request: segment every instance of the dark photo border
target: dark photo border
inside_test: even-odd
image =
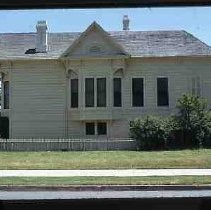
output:
[[[0,0],[0,9],[36,9],[57,8],[119,8],[134,7],[132,8],[139,7],[167,7],[174,6],[172,7],[183,6],[210,6],[211,4],[211,0]]]

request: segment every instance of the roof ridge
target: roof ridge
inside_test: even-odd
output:
[[[7,32],[5,33],[0,33],[0,35],[14,35],[12,34],[17,35],[18,35],[21,34],[19,35],[24,34],[36,34],[36,32],[13,32],[15,33],[11,32]]]
[[[128,31],[118,30],[115,31],[113,30],[111,31],[107,31],[108,33],[111,32],[120,32],[124,33],[137,32],[184,32],[182,31],[187,32],[184,30],[132,30]],[[22,34],[36,34],[36,32],[7,32],[5,33],[0,33],[0,35],[8,35],[15,34],[13,35]],[[65,31],[63,32],[48,32],[48,34],[63,34],[78,33],[83,33],[83,31],[79,32],[81,31],[75,31],[69,32]]]

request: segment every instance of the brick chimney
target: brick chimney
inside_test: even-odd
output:
[[[47,25],[46,21],[38,21],[36,27],[37,32],[36,37],[36,52],[39,53],[46,53],[48,48],[47,41]]]
[[[129,21],[128,15],[124,15],[123,18],[123,30],[129,30],[129,25],[130,19]]]

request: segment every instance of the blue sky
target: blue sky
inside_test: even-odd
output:
[[[50,32],[59,32],[82,31],[95,20],[106,30],[122,30],[122,19],[123,15],[127,14],[131,20],[130,25],[130,30],[185,30],[196,36],[207,44],[211,45],[211,7],[185,7],[183,8],[142,8],[110,9],[71,9],[37,10],[22,10],[0,11],[0,33],[9,32],[31,32],[35,31],[35,25],[38,20],[47,20]]]

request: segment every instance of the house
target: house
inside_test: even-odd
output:
[[[148,114],[159,115],[171,115],[177,111],[175,107],[178,98],[185,93],[192,93],[206,98],[211,107],[211,47],[207,45],[186,31],[129,31],[129,18],[124,15],[123,24],[123,30],[107,32],[94,21],[83,33],[72,32],[68,33],[48,33],[46,21],[38,21],[36,28],[36,33],[10,33],[0,34],[0,69],[2,81],[2,104],[1,115],[9,117],[9,138],[124,138],[128,137],[130,122],[138,117],[142,117]]]

